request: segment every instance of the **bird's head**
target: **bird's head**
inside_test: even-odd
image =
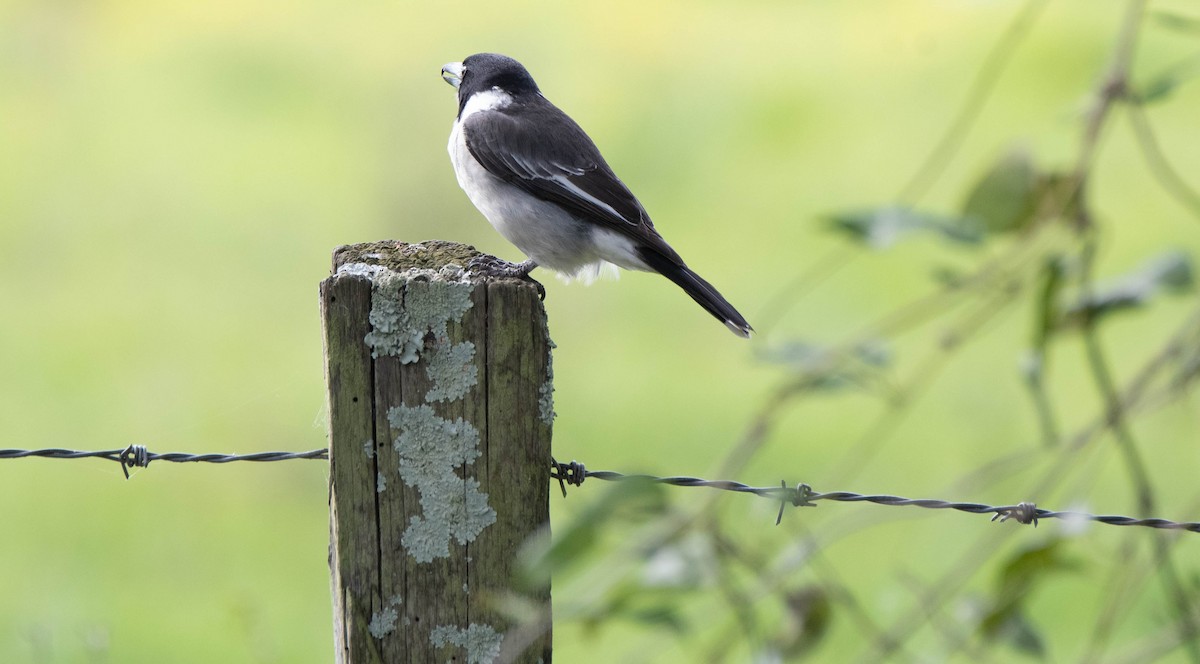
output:
[[[539,92],[537,85],[523,65],[511,58],[503,55],[491,53],[480,53],[469,56],[461,62],[449,63],[442,67],[442,76],[447,82],[458,90],[460,105],[477,92],[498,89],[514,97],[525,94],[535,94]]]

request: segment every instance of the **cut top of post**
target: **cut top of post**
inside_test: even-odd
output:
[[[404,243],[393,241],[382,241],[340,246],[334,250],[332,274],[336,276],[346,270],[357,270],[358,266],[377,269],[383,268],[399,272],[415,269],[439,271],[452,266],[462,269],[473,259],[488,256],[468,245],[440,240],[432,240],[418,243]]]

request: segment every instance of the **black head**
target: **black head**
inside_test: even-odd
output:
[[[442,68],[442,76],[448,83],[457,88],[460,107],[475,93],[497,88],[514,97],[539,93],[538,86],[523,65],[511,58],[503,55],[491,53],[480,53],[469,56],[460,63],[449,63]]]

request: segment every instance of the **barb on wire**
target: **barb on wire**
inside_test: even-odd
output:
[[[645,481],[683,487],[706,487],[741,493],[748,493],[781,501],[776,524],[780,523],[784,506],[815,507],[817,501],[866,502],[891,506],[914,506],[929,509],[948,509],[977,514],[993,514],[992,520],[1007,521],[1011,519],[1019,523],[1036,526],[1040,519],[1059,519],[1096,522],[1116,526],[1138,526],[1169,530],[1179,530],[1200,533],[1200,522],[1176,522],[1159,518],[1137,518],[1114,515],[1098,515],[1069,511],[1055,511],[1039,508],[1033,502],[1024,502],[1014,505],[996,506],[977,503],[955,502],[932,499],[913,499],[890,495],[869,495],[842,491],[821,493],[802,483],[790,488],[784,481],[777,487],[755,487],[728,480],[707,480],[691,477],[663,477],[641,474],[625,474],[613,471],[591,471],[579,462],[561,463],[551,459],[550,478],[558,480],[565,497],[567,484],[578,487],[587,477],[610,481]]]
[[[238,461],[263,462],[292,460],[297,459],[328,459],[328,449],[322,449],[305,452],[262,452],[247,454],[219,454],[215,453],[195,454],[173,452],[160,454],[149,452],[145,446],[131,445],[123,449],[96,451],[80,451],[58,448],[32,450],[10,449],[0,449],[0,460],[33,457],[61,459],[100,458],[120,463],[127,480],[130,467],[147,467],[151,461],[158,460],[183,463],[190,462],[223,463]]]

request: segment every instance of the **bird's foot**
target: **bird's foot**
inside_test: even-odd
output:
[[[526,280],[533,284],[537,289],[540,299],[545,300],[545,290],[542,284],[528,275],[538,265],[531,259],[518,263],[514,263],[488,255],[482,255],[468,261],[466,268],[469,273],[480,274],[496,278],[516,278]]]
[[[488,255],[480,255],[468,261],[466,266],[469,271],[499,278],[525,278],[537,265],[532,259],[519,263],[514,263]]]

